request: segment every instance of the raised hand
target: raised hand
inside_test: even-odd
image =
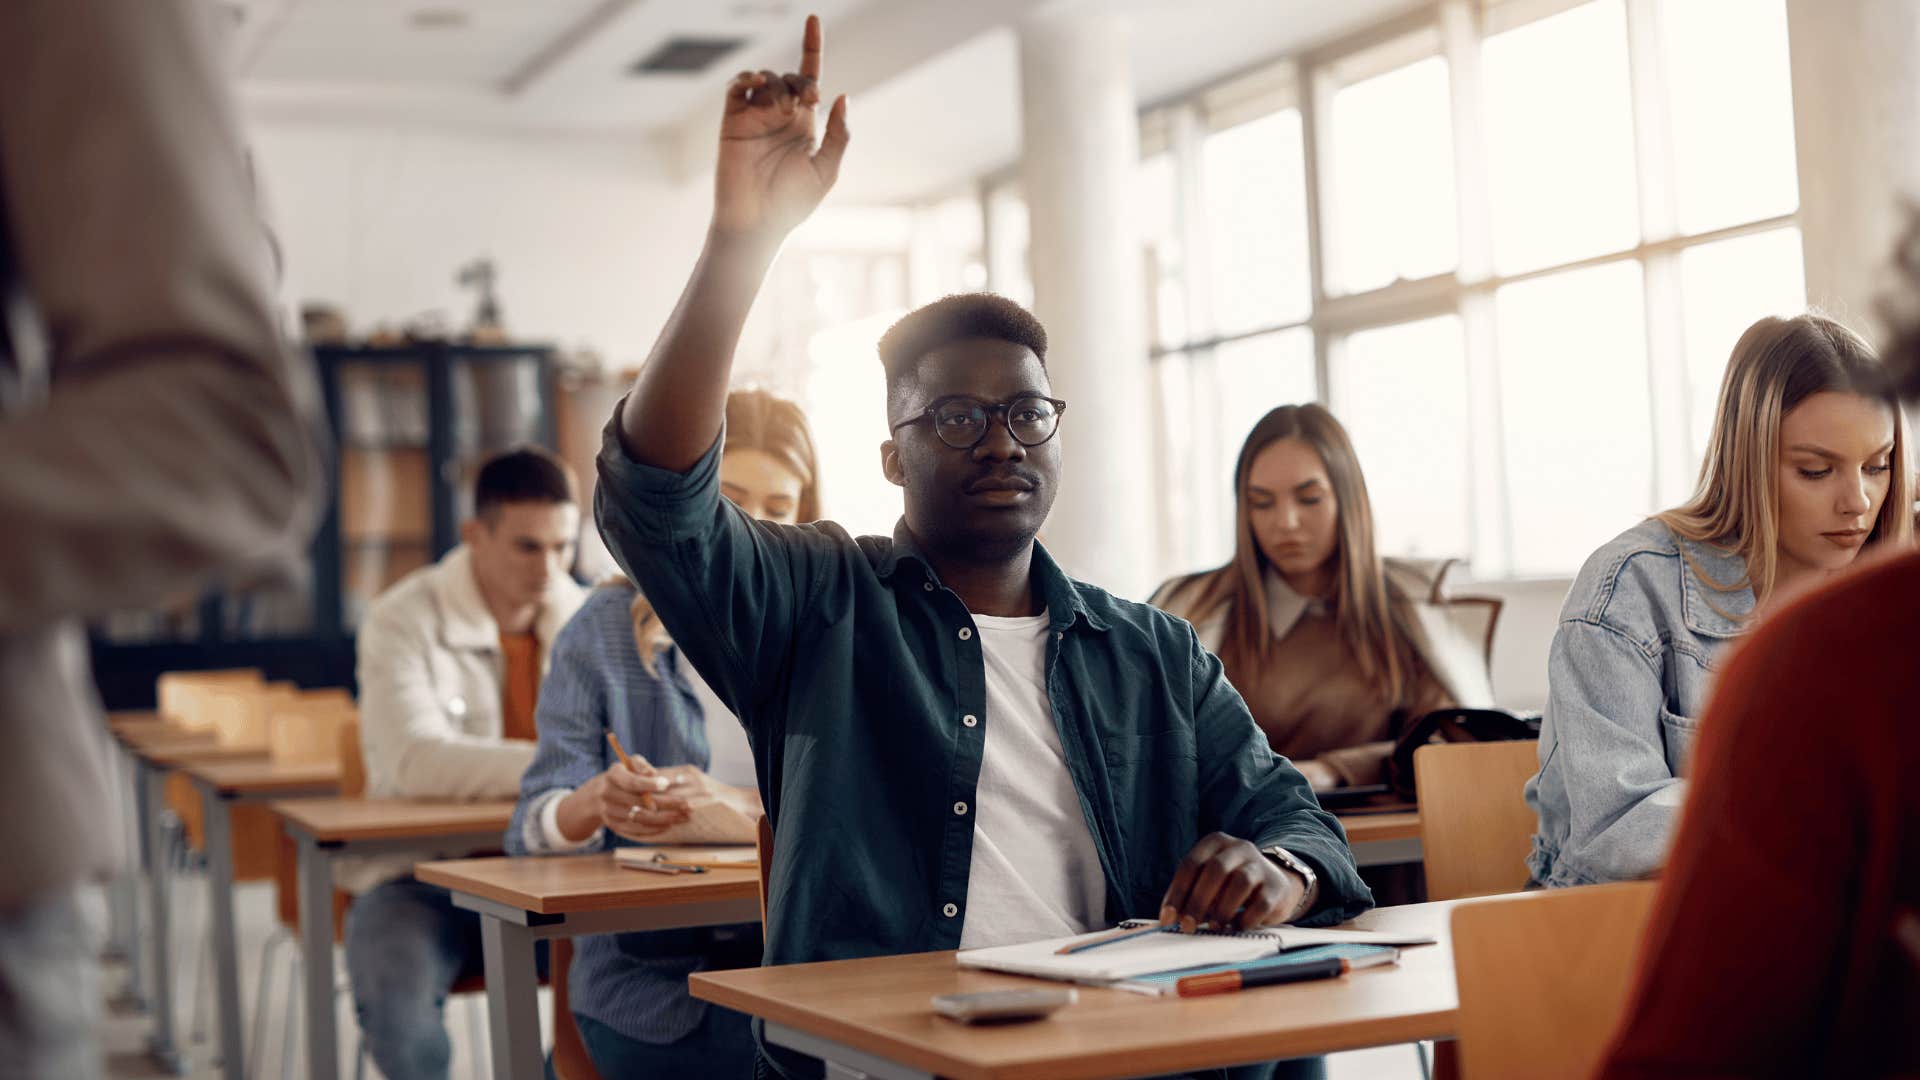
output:
[[[815,131],[823,39],[818,16],[807,17],[799,73],[741,72],[728,87],[721,128],[713,227],[719,233],[777,241],[808,216],[833,186],[849,139],[844,95],[834,100],[817,147]]]

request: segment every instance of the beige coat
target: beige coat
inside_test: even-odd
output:
[[[211,43],[217,7],[183,0],[7,0],[0,4],[0,367],[0,847],[6,854],[0,909],[110,871],[120,853],[98,700],[92,687],[81,620],[194,595],[230,573],[288,564],[309,537],[321,494],[322,445],[311,370],[281,337],[271,299],[272,266],[220,62]]]
[[[522,775],[534,757],[535,743],[503,739],[502,699],[505,673],[497,625],[478,590],[469,550],[462,544],[433,565],[407,575],[374,601],[357,636],[361,740],[370,797],[404,797],[461,800],[516,797]],[[555,637],[585,599],[585,590],[563,575],[552,580],[535,624],[544,679]],[[404,874],[415,859],[354,859],[336,877],[341,886],[357,893]]]

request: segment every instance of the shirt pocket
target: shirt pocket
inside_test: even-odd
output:
[[[1699,728],[1699,719],[1677,714],[1663,707],[1660,711],[1660,724],[1666,759],[1672,774],[1677,777],[1685,775],[1689,767],[1692,752]]]

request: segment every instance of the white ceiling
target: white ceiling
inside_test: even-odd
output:
[[[689,168],[698,172],[720,86],[737,69],[792,66],[803,13],[818,12],[827,26],[826,90],[852,92],[858,167],[843,174],[842,201],[874,202],[924,196],[1018,159],[1020,132],[1017,23],[1041,8],[1075,4],[1126,15],[1133,44],[1129,60],[1141,103],[1160,101],[1265,60],[1311,47],[1432,0],[225,0],[241,13],[235,55],[246,102],[256,118],[394,122],[661,137],[679,145]],[[746,38],[748,43],[699,76],[634,76],[626,69],[675,35]],[[439,30],[412,25],[416,13],[457,12],[463,23]]]

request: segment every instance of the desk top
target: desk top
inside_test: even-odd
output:
[[[363,840],[429,838],[487,832],[503,833],[508,828],[515,802],[511,800],[471,802],[335,797],[276,802],[271,809],[290,825],[322,842],[350,842]]]
[[[237,760],[189,760],[183,764],[184,771],[196,781],[213,787],[225,796],[254,796],[308,792],[327,795],[337,790],[341,770],[336,762],[281,763],[272,760],[256,750],[250,757]]]
[[[219,763],[265,763],[268,759],[267,751],[258,747],[219,745],[210,733],[204,736],[197,734],[151,741],[139,741],[128,743],[129,748],[135,756],[152,765],[165,768],[184,768]]]
[[[1040,1077],[1079,1078],[1167,1073],[1453,1036],[1457,1007],[1448,919],[1455,902],[1450,901],[1374,910],[1352,923],[1353,927],[1432,934],[1441,944],[1405,948],[1397,966],[1363,970],[1337,980],[1270,987],[1198,999],[1155,998],[1107,988],[1079,987],[1079,1002],[1043,1021],[994,1027],[968,1027],[933,1014],[928,1000],[937,994],[1056,985],[1022,977],[959,969],[947,952],[693,974],[689,983],[695,996],[917,1069],[961,1080]]]
[[[1342,815],[1338,818],[1347,833],[1350,844],[1420,838],[1420,818],[1417,810],[1390,813]]]
[[[557,914],[660,906],[759,897],[757,869],[711,869],[701,874],[659,874],[617,866],[611,852],[588,855],[568,855],[480,858],[429,862],[416,865],[415,876],[422,881],[538,914]],[[689,848],[661,847],[669,855]]]

